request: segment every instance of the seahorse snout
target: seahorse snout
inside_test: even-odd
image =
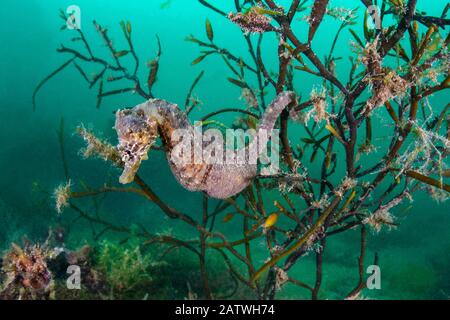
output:
[[[142,161],[147,159],[147,154],[150,148],[157,138],[157,123],[148,119],[141,110],[122,110],[117,112],[116,117],[115,129],[117,131],[119,143],[117,148],[124,164],[124,170],[120,178],[120,182],[124,184],[130,183],[133,181],[136,174]]]

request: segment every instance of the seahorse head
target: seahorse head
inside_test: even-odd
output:
[[[133,109],[119,110],[116,115],[115,129],[118,135],[118,142],[117,150],[118,150],[124,165],[124,169],[119,181],[124,184],[130,183],[133,181],[137,171],[142,161],[147,159],[147,153],[157,138],[158,134],[157,128],[158,124],[154,118],[150,117],[141,109]]]

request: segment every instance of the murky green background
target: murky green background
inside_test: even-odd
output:
[[[248,57],[246,46],[238,28],[193,0],[171,0],[161,9],[162,0],[78,0],[74,1],[2,0],[0,15],[0,249],[6,249],[11,241],[18,241],[25,235],[34,240],[43,240],[48,229],[62,220],[66,224],[76,216],[69,209],[58,218],[51,196],[52,190],[65,180],[60,154],[57,131],[63,117],[65,126],[65,147],[70,176],[76,188],[82,180],[91,186],[101,186],[106,181],[116,181],[119,172],[100,161],[84,159],[78,154],[83,142],[72,132],[82,122],[115,143],[115,135],[112,128],[114,118],[113,110],[141,102],[140,96],[128,94],[104,99],[100,110],[95,110],[97,90],[90,90],[73,67],[67,69],[48,83],[37,96],[37,112],[32,112],[31,97],[34,88],[42,78],[70,57],[56,53],[56,48],[62,43],[70,43],[75,31],[59,31],[63,21],[58,17],[58,9],[74,4],[82,9],[82,28],[91,42],[93,50],[109,57],[91,22],[95,20],[109,28],[111,37],[118,47],[126,45],[119,26],[120,20],[131,20],[133,27],[133,39],[142,65],[154,58],[156,51],[156,33],[161,38],[163,52],[158,79],[154,92],[157,96],[182,105],[192,81],[202,69],[207,72],[194,93],[204,102],[191,116],[192,121],[209,112],[224,107],[243,107],[239,90],[225,79],[231,74],[219,57],[212,57],[195,66],[189,64],[200,54],[197,46],[184,40],[190,33],[204,39],[204,21],[207,16],[213,24],[217,44],[226,47],[239,56]],[[432,201],[426,193],[417,193],[414,203],[406,203],[393,210],[401,226],[398,230],[371,236],[368,248],[368,261],[376,250],[379,254],[382,276],[382,290],[365,292],[365,296],[388,299],[448,299],[450,292],[450,207],[448,202],[440,205]],[[355,231],[330,239],[325,256],[323,296],[329,298],[341,297],[356,285],[359,232]],[[110,195],[102,202],[101,215],[117,224],[130,225],[140,222],[153,232],[170,231],[188,237],[192,230],[179,223],[166,220],[158,208],[131,195]],[[180,187],[172,176],[163,155],[155,152],[142,168],[142,175],[165,201],[197,219],[201,217],[201,195],[187,192]],[[327,53],[338,24],[328,16],[319,30],[313,45],[319,57]],[[78,221],[72,224],[67,242],[74,247],[93,240],[89,224]],[[336,54],[345,57],[338,65],[337,73],[347,80],[350,33],[345,31],[338,44]],[[311,255],[292,269],[293,275],[306,282],[314,283],[314,259]],[[265,38],[263,55],[268,67],[276,71],[276,38],[271,34]],[[295,78],[295,90],[307,97],[313,85],[321,84],[317,78],[302,75]],[[444,5],[443,1],[419,1],[418,7],[430,14],[440,14]],[[309,298],[303,290],[287,285],[278,297],[289,299]],[[381,125],[375,129],[376,143],[382,144],[391,132]],[[448,102],[448,93],[431,98],[432,105],[441,108]],[[219,227],[228,234],[239,236],[240,226],[231,224]],[[334,6],[362,7],[358,1],[335,1],[330,2]],[[216,4],[227,12],[233,10],[232,1],[216,0]],[[261,246],[255,242],[255,250],[261,249],[255,260],[261,264],[267,257]],[[142,79],[146,79],[148,69],[143,66],[141,70]],[[88,210],[93,206],[91,202],[79,202]],[[231,123],[232,117],[221,117],[223,121]],[[298,22],[297,33],[301,33],[302,23]],[[88,69],[88,74],[100,71],[94,68]]]

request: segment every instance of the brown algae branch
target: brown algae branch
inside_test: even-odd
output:
[[[90,222],[96,223],[97,224],[104,225],[107,229],[122,233],[130,233],[130,231],[127,227],[117,226],[105,221],[95,217],[93,217],[84,212],[84,211],[74,204],[73,203],[69,203],[70,207],[74,210],[83,218]]]
[[[348,294],[346,298],[349,299],[354,298],[352,297],[357,297],[360,292],[365,288],[366,288],[366,283],[364,280],[364,260],[366,255],[367,241],[367,231],[365,225],[361,225],[361,236],[360,255],[358,259],[358,266],[359,280],[357,286]]]
[[[190,105],[190,104],[192,97],[193,92],[195,88],[198,84],[202,78],[204,74],[204,71],[201,71],[197,77],[194,80],[190,88],[185,101],[185,106],[186,114],[188,114],[192,111],[195,106],[195,103],[194,105]]]
[[[202,117],[200,121],[204,122],[205,121],[215,116],[220,114],[232,112],[235,113],[240,113],[251,116],[252,117],[256,119],[259,119],[260,117],[250,111],[241,109],[233,108],[225,108],[208,114]]]
[[[37,110],[36,109],[36,96],[39,91],[42,87],[43,85],[60,72],[72,63],[75,59],[75,56],[64,63],[59,67],[47,76],[38,84],[33,93],[32,98],[33,111]]]
[[[441,181],[432,178],[424,175],[418,172],[411,170],[407,170],[406,172],[405,170],[405,175],[421,182],[449,192],[450,192],[450,185],[446,184]]]
[[[312,43],[311,42],[319,26],[320,25],[325,14],[327,9],[326,8],[329,1],[330,0],[315,0],[314,3],[311,14],[310,21],[310,26],[308,36],[308,43]]]
[[[417,0],[410,0],[406,6],[406,12],[393,35],[381,43],[380,52],[381,57],[383,57],[399,42],[410,25],[412,23],[416,7]]]
[[[197,249],[190,245],[191,242],[182,240],[166,235],[162,235],[154,236],[150,234],[145,230],[143,230],[143,233],[139,233],[138,235],[144,238],[150,238],[144,242],[144,245],[148,245],[157,242],[159,243],[172,244],[189,249],[196,254],[200,255]],[[90,222],[101,225],[105,226],[104,231],[109,230],[122,233],[132,233],[130,229],[126,227],[120,226],[115,225],[106,221],[89,215],[73,203],[69,203],[70,207],[78,213],[81,217]],[[75,192],[72,196],[76,198],[77,196]],[[81,194],[77,195],[81,197]]]
[[[123,168],[124,165],[116,148],[115,148],[107,142],[98,138],[84,127],[80,126],[77,130],[78,134],[84,139],[87,145],[83,152],[85,158],[93,157],[97,157],[105,161],[109,161],[119,168]],[[156,195],[152,189],[136,174],[134,182],[141,188],[142,192],[138,192],[133,188],[123,190],[140,194],[141,194],[154,203],[169,217],[173,219],[178,218],[186,222],[192,226],[200,230],[203,229],[192,218],[170,207]]]
[[[104,187],[102,188],[90,191],[74,192],[70,193],[70,198],[82,198],[87,197],[94,196],[106,193],[133,193],[138,194],[145,197],[149,197],[141,190],[133,187],[127,188],[108,187]]]
[[[227,14],[221,10],[212,5],[206,1],[204,0],[198,0],[199,3],[217,13],[225,17],[227,16]]]
[[[205,296],[208,300],[212,300],[212,295],[210,287],[209,280],[206,267],[206,247],[207,235],[200,231],[199,237],[200,239],[200,255],[199,259],[200,261],[200,272],[203,282],[204,292]],[[206,231],[208,220],[208,197],[203,193],[203,207],[202,222],[202,226]]]
[[[228,242],[213,242],[207,243],[207,246],[211,248],[226,248],[233,247],[248,243],[252,240],[256,239],[263,235],[262,231],[255,233],[239,240]]]
[[[165,235],[157,235],[159,236],[150,237],[152,238],[148,240],[143,243],[144,247],[152,244],[157,243],[171,244],[178,247],[183,247],[191,251],[197,255],[198,256],[200,256],[200,252],[193,246],[190,244],[195,242],[194,241],[182,240],[176,238],[171,236]]]

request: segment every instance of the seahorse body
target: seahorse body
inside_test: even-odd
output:
[[[251,162],[242,164],[212,163],[189,161],[185,163],[173,162],[172,151],[175,146],[172,136],[174,130],[183,129],[191,135],[195,129],[188,120],[185,113],[176,105],[160,99],[152,99],[131,109],[119,110],[116,114],[115,128],[119,139],[118,149],[124,165],[124,169],[120,179],[120,183],[127,184],[133,181],[142,161],[147,159],[147,153],[159,135],[165,147],[167,156],[172,172],[181,185],[191,191],[203,191],[212,197],[222,199],[230,197],[240,192],[248,186],[257,174],[257,164]],[[257,129],[258,130],[272,130],[278,117],[282,111],[296,99],[295,93],[287,91],[279,94],[267,108]]]

